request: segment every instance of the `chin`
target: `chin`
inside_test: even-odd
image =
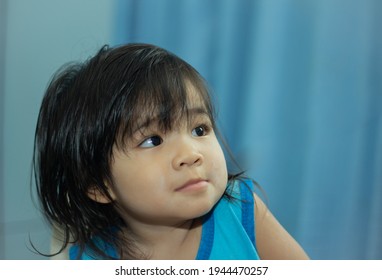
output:
[[[195,207],[195,209],[197,209],[196,213],[195,213],[194,217],[197,218],[201,217],[209,213],[217,203],[220,198],[220,196],[218,199],[204,203],[199,205],[199,207]]]

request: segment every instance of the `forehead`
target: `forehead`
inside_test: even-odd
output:
[[[203,114],[209,118],[210,122],[214,125],[213,111],[208,93],[203,84],[194,83],[187,79],[179,80],[177,84],[171,83],[170,86],[166,83],[156,86],[142,88],[132,96],[134,97],[126,102],[121,117],[118,132],[115,139],[118,146],[122,146],[130,140],[128,139],[133,139],[136,132],[145,128],[154,126],[159,130],[163,132],[169,131],[179,126],[184,121],[191,121],[197,115]]]
[[[186,94],[186,104],[187,104],[189,108],[193,108],[198,107],[205,108],[206,106],[205,102],[203,99],[202,92],[201,94],[200,90],[195,87],[190,81],[186,80],[185,82]]]
[[[185,85],[185,94],[179,98],[168,100],[168,102],[173,104],[163,104],[158,103],[149,105],[146,111],[143,107],[140,115],[137,120],[137,124],[141,127],[148,126],[154,124],[161,126],[165,129],[168,129],[175,125],[180,121],[191,118],[196,115],[205,114],[209,116],[208,109],[208,105],[203,97],[202,92],[198,89],[190,82],[186,80]]]

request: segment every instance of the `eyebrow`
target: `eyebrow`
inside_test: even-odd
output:
[[[196,107],[192,108],[187,110],[187,111],[189,115],[207,115],[209,118],[209,115],[206,109],[207,108],[201,107]]]
[[[207,111],[205,107],[194,107],[186,110],[188,116],[194,116],[205,115],[209,118],[210,118],[210,114]],[[157,116],[155,117],[146,119],[143,123],[138,125],[133,134],[137,133],[137,132],[147,128],[151,126],[153,123],[157,123],[160,118]]]

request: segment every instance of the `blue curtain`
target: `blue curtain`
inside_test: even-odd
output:
[[[313,259],[382,259],[382,2],[378,0],[326,0],[314,1],[292,0],[279,1],[267,0],[129,0],[119,0],[117,9],[115,43],[144,42],[156,44],[172,51],[193,65],[208,81],[218,108],[220,127],[237,159],[250,175],[262,185],[268,197],[270,208],[278,219],[301,244]]]

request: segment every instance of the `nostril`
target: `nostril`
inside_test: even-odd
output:
[[[174,162],[177,167],[191,166],[196,165],[200,165],[202,161],[202,155],[198,153],[193,153],[181,158],[179,158]]]

